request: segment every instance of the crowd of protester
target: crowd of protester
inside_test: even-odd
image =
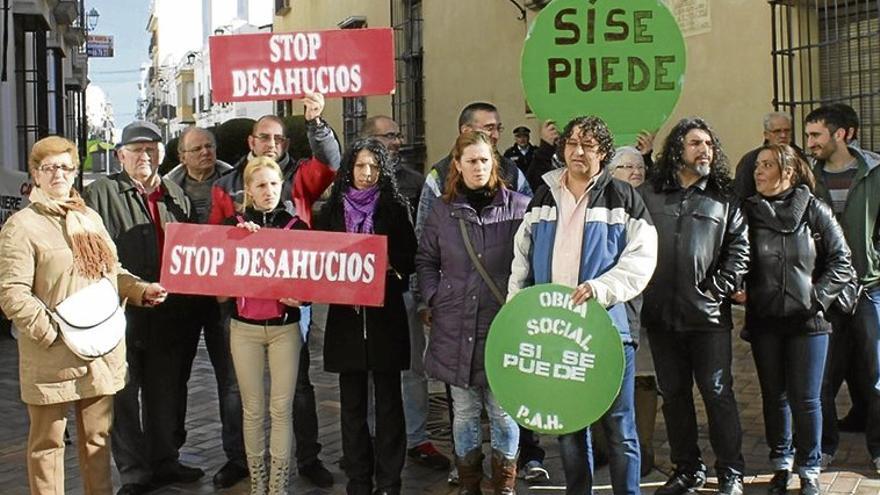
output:
[[[804,150],[793,144],[791,116],[773,111],[764,118],[764,142],[731,168],[716,131],[701,117],[677,121],[655,156],[653,133],[642,132],[635,143],[615,149],[613,133],[599,116],[581,116],[561,126],[545,121],[536,147],[526,126],[515,127],[516,144],[502,154],[496,148],[503,129],[498,108],[482,101],[465,106],[458,120],[459,133],[448,155],[422,173],[400,155],[403,138],[393,118],[373,115],[344,153],[322,115],[324,97],[309,93],[303,103],[310,157],[292,156],[283,120],[270,114],[258,120],[247,138],[250,153],[232,166],[216,159],[216,138],[204,129],[187,128],[179,138],[180,165],[160,177],[161,134],[154,124],[137,120],[125,127],[117,151],[123,170],[95,181],[80,195],[73,184],[79,168],[75,145],[59,136],[36,142],[27,165],[34,184],[29,206],[11,217],[0,232],[0,306],[18,331],[21,397],[30,417],[27,464],[31,493],[63,493],[66,413],[74,406],[85,493],[111,494],[111,453],[120,475],[119,495],[139,495],[168,484],[195,482],[205,473],[179,461],[186,439],[187,384],[202,332],[216,378],[225,462],[212,481],[220,489],[249,477],[251,494],[286,494],[292,468],[319,488],[335,484],[321,460],[315,397],[309,376],[310,301],[169,294],[158,284],[166,224],[177,222],[224,225],[253,232],[268,228],[386,235],[389,258],[383,307],[330,304],[325,328],[323,369],[338,376],[343,460],[347,494],[401,494],[405,459],[449,473],[460,494],[479,494],[484,486],[483,411],[489,423],[491,489],[497,494],[514,494],[517,476],[532,484],[550,479],[537,433],[518,425],[500,406],[486,378],[484,351],[493,317],[520,289],[554,282],[571,287],[573,305],[593,299],[606,308],[624,346],[624,380],[610,408],[593,426],[557,437],[566,494],[592,494],[594,469],[591,428],[601,428],[607,441],[612,489],[616,495],[641,493],[642,463],[635,408],[635,361],[640,342],[647,340],[653,359],[674,471],[656,495],[689,494],[705,485],[708,472],[699,446],[694,384],[705,403],[719,495],[743,494],[742,430],[732,375],[733,304],[745,306],[741,337],[750,344],[761,391],[766,440],[773,471],[768,493],[783,494],[797,475],[801,495],[820,494],[819,473],[835,460],[839,427],[834,400],[846,379],[855,407],[841,424],[844,429],[863,429],[872,470],[880,474],[880,156],[858,146],[858,115],[843,103],[818,107],[806,116]],[[60,304],[108,279],[114,308],[125,298],[125,338],[100,356],[85,356],[65,337]],[[432,444],[426,431],[429,377],[446,384],[451,402],[452,461]]]

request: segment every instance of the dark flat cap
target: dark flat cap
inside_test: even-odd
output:
[[[529,128],[525,126],[519,126],[513,129],[513,135],[517,135],[528,134],[531,132]]]
[[[137,120],[124,127],[120,144],[120,146],[132,143],[141,142],[162,142],[162,136],[158,126],[150,122]]]

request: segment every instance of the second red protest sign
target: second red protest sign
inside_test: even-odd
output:
[[[383,305],[387,259],[387,241],[386,236],[274,229],[263,229],[253,233],[241,228],[173,223],[166,226],[161,283],[171,293],[272,298],[289,297],[311,302],[377,306]]]
[[[376,95],[392,94],[395,86],[393,32],[390,28],[372,28],[289,33],[266,33],[213,36],[209,37],[212,88],[214,100],[220,102],[296,99],[304,96],[306,92],[317,92],[329,97]]]

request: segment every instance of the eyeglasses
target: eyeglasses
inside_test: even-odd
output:
[[[621,164],[616,167],[617,169],[621,169],[629,171],[635,170],[639,171],[643,171],[647,168],[643,165],[641,164]]]
[[[778,128],[776,129],[769,129],[768,132],[774,135],[786,134],[790,134],[792,129],[788,128]]]
[[[489,124],[475,128],[477,129],[491,134],[492,133],[497,131],[499,134],[504,132],[505,127],[501,123],[493,124]]]
[[[580,148],[584,152],[595,152],[599,150],[599,144],[595,142],[579,142],[575,140],[567,140],[565,143],[566,147],[576,147]]]
[[[66,174],[72,173],[78,169],[74,165],[61,164],[40,164],[37,168],[38,172],[49,174],[53,174],[59,170]]]
[[[263,143],[267,143],[271,141],[278,144],[282,144],[286,142],[287,138],[281,135],[264,134],[260,134],[253,137]]]
[[[212,143],[205,143],[205,144],[187,149],[181,150],[184,152],[200,153],[204,150],[210,151],[215,149],[216,145]]]
[[[399,132],[389,132],[382,134],[373,134],[373,137],[385,139],[390,140],[403,140],[403,134]]]
[[[122,148],[129,152],[139,156],[145,152],[151,154],[159,152],[158,146],[147,147],[141,146],[125,146]]]

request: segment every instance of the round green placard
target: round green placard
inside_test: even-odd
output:
[[[531,108],[542,120],[554,119],[560,127],[573,118],[582,115],[596,115],[603,119],[612,131],[618,144],[632,144],[641,130],[656,131],[670,116],[679,98],[684,80],[686,51],[683,37],[674,16],[660,0],[554,0],[540,12],[530,28],[522,53],[521,72],[524,91]]]
[[[492,323],[485,349],[485,368],[490,387],[499,404],[522,426],[537,432],[557,435],[578,431],[599,419],[609,408],[620,390],[623,375],[624,359],[622,342],[606,310],[594,300],[574,307],[569,297],[574,289],[556,284],[542,284],[522,290],[500,310]]]

